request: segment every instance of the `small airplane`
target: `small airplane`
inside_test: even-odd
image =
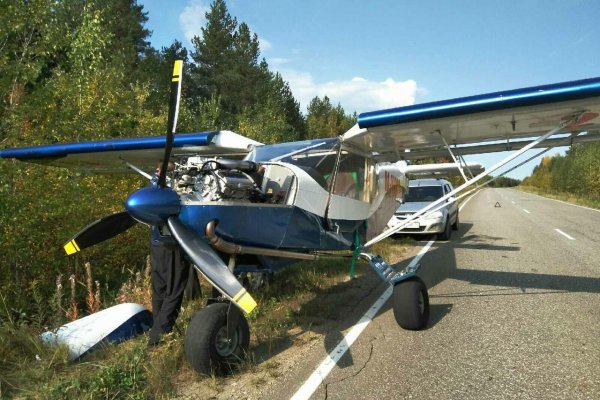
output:
[[[596,78],[453,99],[360,114],[356,125],[339,137],[265,145],[229,131],[206,132],[174,135],[177,119],[182,77],[182,61],[176,61],[173,72],[167,134],[162,136],[51,145],[1,150],[0,157],[73,168],[97,173],[135,171],[152,180],[151,172],[162,159],[160,171],[152,184],[131,194],[125,202],[125,210],[94,222],[75,235],[64,247],[67,254],[72,254],[119,234],[138,222],[159,228],[163,240],[175,240],[194,265],[226,299],[208,306],[192,317],[185,339],[185,353],[192,366],[200,373],[224,371],[243,356],[249,344],[249,329],[245,316],[258,305],[236,277],[245,272],[268,273],[302,260],[315,260],[321,257],[359,257],[367,261],[382,280],[394,286],[393,309],[397,323],[405,329],[417,330],[426,327],[429,316],[429,303],[426,286],[416,275],[418,266],[397,271],[380,256],[366,252],[371,245],[397,232],[413,221],[442,206],[450,199],[532,148],[546,148],[600,140],[600,78]],[[395,163],[450,154],[466,179],[464,183],[391,229],[384,229],[408,190],[407,169]],[[463,155],[507,150],[518,150],[495,165],[473,177],[462,159]]]

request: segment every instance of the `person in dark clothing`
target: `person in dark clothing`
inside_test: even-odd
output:
[[[182,265],[182,256],[176,244],[159,242],[157,238],[158,232],[158,228],[152,228],[153,237],[151,243],[151,277],[153,318],[154,319],[153,325],[150,331],[149,345],[157,345],[162,334],[171,332],[179,313],[189,273],[189,265]]]
[[[178,245],[172,237],[161,237],[159,228],[153,227],[150,247],[152,302],[154,323],[150,331],[148,346],[156,346],[160,341],[161,335],[172,331],[179,313],[184,293],[192,300],[201,296],[201,291],[196,271],[182,253]]]
[[[201,294],[201,289],[196,268],[183,257],[183,262],[188,265],[189,272],[186,286],[185,291],[185,297],[190,300],[195,300],[201,298],[202,292]]]
[[[160,341],[161,335],[172,331],[179,313],[184,294],[190,299],[195,299],[201,297],[201,290],[195,268],[190,264],[175,243],[165,243],[158,241],[158,229],[153,227],[153,237],[151,243],[151,275],[152,303],[154,323],[150,331],[149,346],[156,346]]]

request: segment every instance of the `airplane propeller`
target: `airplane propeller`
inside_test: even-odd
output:
[[[179,108],[183,64],[181,60],[176,59],[171,84],[171,90],[165,151],[159,172],[157,184],[137,190],[129,196],[125,204],[126,210],[103,218],[87,226],[64,245],[65,252],[69,255],[113,237],[127,230],[137,222],[141,222],[153,226],[162,226],[167,225],[173,237],[192,262],[216,288],[246,313],[250,313],[257,305],[255,301],[241,284],[223,261],[207,243],[204,239],[184,225],[179,218],[180,202],[179,195],[165,184],[173,143]],[[251,169],[257,167],[251,163],[247,165],[242,162],[237,163],[243,163],[243,167]]]
[[[125,231],[137,223],[125,210],[102,218],[93,222],[84,228],[79,232],[63,246],[68,256],[79,251],[111,238]]]

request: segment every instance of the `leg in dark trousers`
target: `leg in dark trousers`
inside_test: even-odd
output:
[[[184,268],[189,268],[189,274],[187,284],[185,290],[185,295],[187,299],[192,300],[198,299],[202,296],[200,284],[198,278],[197,271],[193,265],[186,260],[184,260]]]
[[[151,263],[152,271],[151,275],[153,300],[153,310],[154,322],[150,334],[149,344],[153,345],[158,344],[161,335],[172,330],[180,310],[182,300],[189,273],[189,267],[181,264],[181,255],[179,249],[171,249],[158,245],[151,245]]]

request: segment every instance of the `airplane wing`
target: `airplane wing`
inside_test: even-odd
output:
[[[438,177],[459,176],[461,175],[459,163],[439,163],[437,164],[405,165],[398,165],[398,167],[404,174],[408,175],[411,179],[431,177]],[[464,171],[470,171],[470,175],[478,175],[486,169],[481,164],[474,162],[467,162],[465,166],[462,166]]]
[[[537,138],[575,116],[577,120],[556,133],[588,134],[566,138],[562,135],[550,138],[554,145],[567,145],[579,141],[600,140],[600,77],[583,80],[507,91],[421,104],[360,114],[357,125],[343,135],[344,142],[372,155],[379,161],[391,161],[416,159],[449,154],[445,146],[445,141],[456,155],[460,155],[519,149],[532,142],[528,138]]]
[[[0,158],[13,158],[22,161],[80,169],[86,171],[98,173],[131,172],[124,162],[130,163],[141,169],[152,170],[156,167],[158,161],[163,158],[166,141],[166,136],[132,138],[60,144],[0,150]],[[245,156],[253,147],[263,144],[230,131],[210,132],[179,134],[175,135],[172,154],[176,157],[188,155],[209,157],[218,156]]]

